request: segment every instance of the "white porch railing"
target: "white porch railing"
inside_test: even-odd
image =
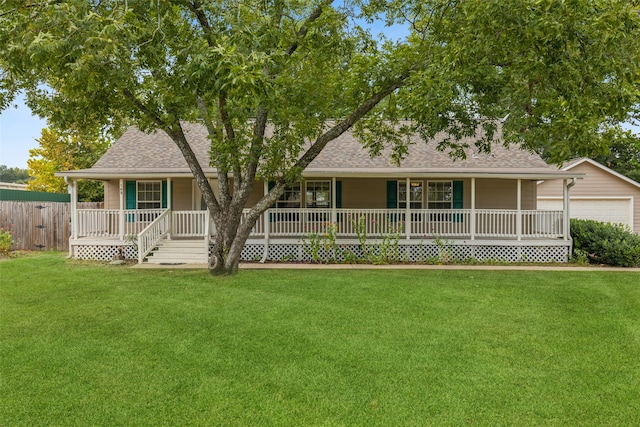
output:
[[[171,235],[175,237],[203,237],[205,234],[205,222],[208,218],[208,211],[204,210],[197,211],[172,211],[172,224]]]
[[[139,233],[137,238],[138,250],[138,262],[142,263],[144,258],[146,257],[162,238],[166,236],[170,231],[171,219],[171,210],[166,210],[159,216],[141,232]]]
[[[332,221],[332,213],[331,209],[269,209],[266,213],[269,219],[269,228],[271,236],[299,236],[311,233],[323,229],[323,226]]]
[[[123,212],[119,210],[91,209],[77,209],[77,233],[78,237],[121,237],[139,234],[141,231],[161,215],[166,210],[160,209],[147,209],[143,210],[135,209],[124,211],[124,218],[122,218]]]
[[[410,238],[446,237],[487,238],[561,238],[565,236],[563,211],[522,210],[518,219],[518,210],[491,209],[411,210],[409,215],[402,209],[269,209],[255,224],[250,235],[254,237],[262,237],[268,232],[269,237],[299,237],[315,232],[323,232],[330,223],[337,227],[337,237],[353,238],[361,233],[374,237],[398,232],[405,239],[408,230]],[[139,234],[160,217],[167,210],[116,210],[82,209],[78,211],[77,237],[122,237]],[[176,237],[204,237],[207,232],[206,221],[209,221],[209,235],[215,234],[215,227],[207,211],[173,211],[166,219],[166,232]],[[248,210],[244,211],[242,221],[245,221]]]
[[[77,220],[76,229],[78,237],[116,237],[120,235],[120,210],[92,209],[79,209],[77,212]]]
[[[475,235],[481,237],[517,237],[517,211],[513,210],[476,210],[476,231]]]
[[[531,238],[547,238],[551,237],[560,238],[565,234],[563,217],[564,219],[563,211],[525,210],[527,211],[522,211],[522,237]]]
[[[424,210],[416,211],[411,213],[411,235],[423,237],[430,236],[448,236],[452,237],[471,236],[471,224],[470,220],[472,211],[468,209],[463,209],[447,210],[439,209],[437,210]]]

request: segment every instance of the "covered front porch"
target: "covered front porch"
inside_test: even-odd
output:
[[[264,245],[264,252],[258,259],[268,259],[269,246],[302,244],[313,237],[333,233],[338,244],[351,245],[366,239],[371,242],[391,237],[406,245],[429,245],[437,241],[447,241],[453,245],[463,242],[472,246],[500,242],[516,247],[530,241],[537,245],[546,241],[553,241],[554,245],[569,240],[564,213],[560,211],[464,209],[419,210],[377,209],[274,209],[268,209],[254,225],[248,241],[248,245]],[[215,226],[207,211],[176,211],[168,209],[126,210],[79,209],[74,212],[75,219],[71,246],[97,245],[104,244],[136,247],[136,259],[141,263],[162,239],[174,239],[200,240],[208,253],[211,237],[215,235]],[[254,247],[250,259],[255,260],[259,255]]]
[[[308,260],[307,243],[315,238],[321,240],[330,235],[337,245],[357,253],[363,241],[373,244],[384,239],[393,239],[402,250],[406,261],[419,261],[423,255],[417,255],[416,247],[431,254],[444,243],[457,250],[458,258],[469,258],[516,261],[529,258],[540,262],[567,261],[571,248],[568,196],[571,180],[564,180],[565,193],[564,210],[536,210],[528,201],[523,208],[523,182],[531,189],[533,181],[520,179],[505,181],[513,183],[513,209],[500,208],[490,209],[477,207],[477,181],[485,182],[481,195],[495,187],[495,179],[489,181],[470,177],[463,181],[447,180],[417,180],[411,177],[401,179],[378,181],[377,188],[386,187],[386,200],[389,206],[389,193],[393,193],[392,208],[365,208],[343,207],[343,193],[351,194],[349,201],[355,200],[353,188],[357,185],[373,186],[373,180],[311,179],[293,190],[304,193],[291,208],[291,190],[280,201],[261,215],[253,227],[242,256],[244,260],[259,261],[289,259]],[[135,183],[119,179],[118,209],[72,209],[72,235],[70,241],[70,255],[77,258],[109,259],[122,247],[128,257],[140,262],[149,261],[161,245],[167,250],[169,241],[188,240],[192,247],[198,247],[198,262],[203,262],[210,252],[212,239],[217,230],[207,211],[200,208],[200,193],[193,187],[189,198],[198,209],[175,209],[173,197],[182,197],[184,206],[184,191],[175,192],[173,179],[169,178],[157,185],[162,207],[150,209],[136,209],[129,202],[129,187]],[[430,197],[423,188],[431,189],[432,182],[435,189],[444,188],[449,192],[443,196],[453,208],[439,209],[431,207]],[[372,191],[367,200],[379,199],[384,196]],[[263,183],[264,188],[256,197],[269,191],[269,183]],[[456,197],[467,187],[465,197],[456,202]],[[149,181],[139,181],[147,189]],[[181,180],[178,187],[187,188]],[[71,181],[72,193],[76,183]]]

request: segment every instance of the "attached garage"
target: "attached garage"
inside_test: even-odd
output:
[[[590,159],[582,158],[573,161],[564,166],[562,170],[586,174],[585,178],[577,181],[575,186],[570,191],[570,214],[572,218],[589,219],[605,222],[627,224],[635,233],[640,233],[640,184]],[[562,185],[558,182],[550,181],[540,181],[537,187],[537,209],[561,209],[563,201]]]
[[[589,219],[603,222],[616,223],[620,223],[632,227],[633,223],[633,198],[591,198],[571,197],[570,202],[570,214],[571,218]],[[562,210],[563,204],[562,199],[539,197],[538,198],[538,209],[547,210]]]

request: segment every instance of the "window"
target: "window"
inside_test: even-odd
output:
[[[284,193],[282,194],[276,203],[276,208],[300,208],[301,204],[301,183],[296,183],[285,187]]]
[[[331,208],[331,181],[307,181],[306,186],[306,207],[311,208]]]
[[[423,209],[423,181],[410,181],[410,192],[409,197],[410,205],[410,209]],[[398,209],[406,209],[406,181],[398,181]]]
[[[452,181],[428,181],[427,200],[427,209],[452,209],[453,189]]]
[[[138,181],[137,184],[137,204],[136,202],[137,209],[160,209],[162,206],[162,186],[160,181]]]

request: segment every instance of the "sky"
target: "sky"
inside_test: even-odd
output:
[[[12,106],[0,112],[0,165],[5,165],[9,167],[18,167],[22,169],[26,169],[29,156],[29,149],[35,148],[39,145],[36,139],[40,138],[41,129],[46,126],[46,121],[31,114],[31,110],[24,104],[24,99],[21,97],[16,99]],[[13,108],[14,104],[18,108]]]

